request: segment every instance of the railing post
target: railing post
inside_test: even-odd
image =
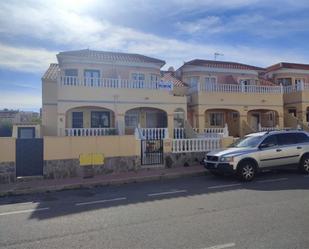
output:
[[[284,93],[284,91],[282,83],[280,83],[280,93]]]
[[[241,81],[241,91],[244,92],[245,92],[245,87],[244,82]]]
[[[223,130],[223,137],[228,137],[229,135],[228,125],[226,122]]]
[[[262,131],[262,128],[261,123],[258,123],[258,131]]]

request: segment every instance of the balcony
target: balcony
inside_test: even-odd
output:
[[[284,90],[282,86],[266,86],[254,85],[234,84],[225,84],[218,83],[214,84],[199,84],[195,87],[190,88],[190,93],[197,92],[215,92],[236,93],[253,93],[266,94],[273,93],[277,94],[279,93],[283,93]]]
[[[284,89],[284,93],[286,94],[296,92],[306,91],[307,93],[309,90],[309,83],[300,82],[299,84],[292,86],[293,85],[287,86],[285,86]]]
[[[114,88],[137,89],[149,89],[158,90],[173,91],[173,84],[169,82],[157,81],[134,80],[125,79],[117,78],[92,78],[86,77],[64,76],[59,76],[59,82],[60,86],[82,87],[99,88]]]

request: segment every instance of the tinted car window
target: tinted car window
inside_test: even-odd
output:
[[[278,139],[278,144],[281,145],[285,145],[296,144],[297,142],[297,138],[296,133],[287,133],[285,134],[279,134],[277,135]]]
[[[308,135],[307,135],[304,133],[297,133],[296,135],[297,141],[298,143],[302,143],[309,142],[309,139]]]
[[[275,135],[271,135],[266,138],[264,140],[261,144],[264,148],[269,147],[273,147],[278,145],[277,136]]]

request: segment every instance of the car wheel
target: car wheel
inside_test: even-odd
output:
[[[250,161],[243,161],[239,166],[237,170],[237,175],[240,180],[245,181],[251,181],[255,178],[256,172],[256,168],[254,163]]]
[[[300,163],[300,167],[299,167],[302,173],[307,174],[309,174],[309,155],[305,155],[302,159]]]

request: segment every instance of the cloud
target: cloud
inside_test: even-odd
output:
[[[240,14],[229,17],[209,16],[204,18],[192,21],[179,22],[175,25],[177,29],[183,33],[190,34],[190,35],[194,34],[209,35],[215,34],[223,36],[233,33],[236,35],[238,33],[246,34],[250,34],[261,37],[261,36],[269,38],[281,36],[290,34],[293,32],[308,31],[309,19],[291,19],[274,18],[268,17],[264,15],[258,14]]]
[[[55,44],[73,49],[89,48],[93,49],[140,53],[166,60],[168,65],[180,66],[184,61],[196,58],[212,59],[215,52],[226,54],[222,59],[247,63],[259,66],[265,66],[282,60],[304,62],[306,57],[295,50],[286,51],[271,49],[250,47],[250,46],[213,43],[200,43],[193,40],[187,41],[163,37],[149,33],[142,32],[135,29],[114,24],[105,20],[102,12],[102,19],[90,13],[81,0],[78,5],[70,5],[66,1],[64,5],[57,1],[52,5],[48,2],[34,2],[13,3],[1,2],[0,15],[0,33],[13,36],[29,36],[33,39],[45,40],[46,44]],[[34,47],[30,48],[13,46],[0,43],[0,66],[22,71],[42,71],[47,69],[49,63],[54,62],[57,51]],[[178,26],[183,24],[184,30],[191,33],[204,32],[224,32],[241,31],[260,24],[263,29],[257,29],[257,32],[265,32],[270,27],[281,26],[280,22],[272,24],[261,15],[236,15],[227,21],[215,15],[205,17],[194,22],[179,22]],[[243,0],[229,1],[216,1],[212,0],[202,1],[184,0],[171,2],[177,6],[190,6],[195,8],[202,5],[213,4],[219,6],[226,4],[230,9],[255,3],[256,1]],[[265,29],[265,21],[270,25]],[[151,5],[147,3],[146,9]],[[277,32],[271,28],[271,32]],[[105,11],[110,9],[106,7]]]
[[[36,48],[16,47],[0,43],[0,67],[7,68],[13,70],[27,72],[41,72],[47,69],[50,62],[55,62],[55,56],[56,52],[40,48]]]

